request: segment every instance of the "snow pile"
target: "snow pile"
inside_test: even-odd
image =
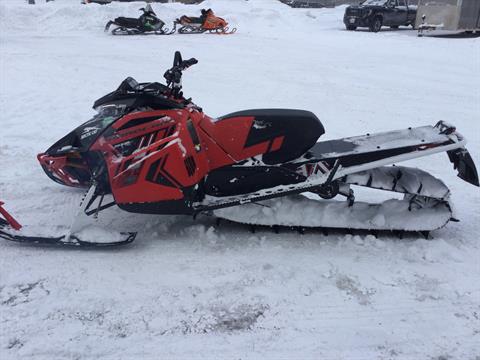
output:
[[[96,225],[92,225],[81,230],[75,233],[75,235],[78,239],[91,242],[102,243],[113,243],[120,242],[125,239],[125,236],[118,232]]]
[[[277,359],[282,358],[329,359],[475,359],[478,354],[479,243],[480,191],[458,180],[445,153],[405,164],[424,169],[442,179],[451,189],[461,223],[453,223],[434,233],[434,241],[344,235],[325,237],[320,234],[275,233],[260,230],[251,235],[242,225],[216,225],[209,217],[153,216],[130,214],[113,208],[100,215],[102,226],[120,231],[139,231],[136,243],[118,250],[85,251],[35,248],[0,241],[0,358],[5,359],[157,359],[208,358]],[[57,0],[32,6],[16,0],[1,0],[0,9],[0,197],[19,222],[43,228],[69,226],[83,193],[54,183],[46,177],[34,156],[92,116],[92,102],[115,88],[128,75],[140,81],[161,81],[163,72],[172,64],[174,50],[181,50],[185,58],[196,57],[200,62],[184,74],[184,91],[212,117],[247,108],[293,108],[310,110],[319,116],[326,129],[326,139],[432,124],[441,119],[451,121],[469,140],[468,147],[476,161],[480,161],[478,44],[480,39],[417,38],[414,30],[384,31],[374,35],[366,31],[346,32],[342,23],[343,9],[292,9],[274,0],[211,0],[197,6],[153,3],[154,10],[167,22],[182,14],[197,14],[202,7],[211,7],[239,30],[233,36],[191,35],[114,37],[103,33],[105,22],[118,16],[138,16],[142,2],[105,5],[80,5],[78,0]]]
[[[70,0],[58,0],[48,3],[39,2],[36,6],[29,5],[25,2],[19,2],[15,0],[4,0],[0,5],[0,30],[18,33],[29,32],[44,35],[58,35],[64,33],[84,33],[98,34],[108,21],[120,16],[137,18],[142,13],[138,10],[145,6],[145,2],[138,1],[124,3],[115,1],[107,6],[93,3],[86,5]],[[151,6],[159,18],[166,22],[166,26],[170,28],[173,21],[183,15],[198,16],[202,8],[212,8],[218,16],[225,18],[232,29],[242,23],[242,31],[249,32],[253,29],[261,27],[265,29],[271,29],[270,33],[278,33],[277,28],[292,29],[296,31],[303,27],[303,22],[311,23],[315,20],[310,16],[305,16],[304,21],[299,24],[295,11],[289,7],[278,5],[276,0],[267,0],[247,2],[243,0],[207,0],[200,4],[187,6],[177,3],[164,4],[160,3],[152,3]]]

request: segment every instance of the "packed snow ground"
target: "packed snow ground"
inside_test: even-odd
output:
[[[137,242],[124,249],[85,251],[29,247],[0,241],[0,359],[214,359],[478,359],[480,355],[480,301],[479,190],[457,179],[445,153],[405,164],[420,167],[443,179],[452,190],[460,221],[435,232],[435,240],[345,235],[325,237],[318,233],[308,234],[259,232],[252,234],[237,226],[214,227],[212,219],[135,215],[113,210],[102,219],[117,229],[139,231]],[[185,74],[184,89],[211,117],[246,108],[277,107],[306,109],[315,112],[327,128],[326,139],[434,123],[441,118],[455,124],[468,138],[472,156],[480,162],[479,118],[480,114],[480,39],[418,38],[413,30],[383,31],[377,34],[345,31],[342,22],[343,8],[307,10],[289,8],[273,0],[208,0],[200,6],[152,4],[158,15],[168,23],[182,13],[195,14],[202,7],[212,7],[240,30],[234,36],[194,35],[115,37],[103,34],[104,23],[117,16],[137,16],[141,3],[81,6],[78,0],[61,0],[29,6],[22,1],[4,0],[0,1],[0,196],[20,221],[31,225],[64,227],[69,224],[82,192],[56,185],[44,175],[34,156],[93,114],[92,101],[115,88],[128,75],[143,81],[161,80],[177,49],[200,62]]]

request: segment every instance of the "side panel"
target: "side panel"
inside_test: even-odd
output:
[[[110,131],[98,140],[92,150],[102,151],[105,155],[112,191],[118,205],[132,203],[153,203],[157,202],[181,200],[185,198],[184,189],[188,189],[200,182],[208,171],[206,155],[204,149],[199,144],[198,134],[190,128],[194,127],[189,111],[185,110],[168,110],[166,111],[157,111],[141,112],[130,114],[119,120]]]
[[[212,170],[226,166],[234,164],[236,162],[227,152],[222,149],[220,145],[216,143],[214,139],[205,132],[202,128],[198,127],[197,129],[207,156],[209,169]]]
[[[300,157],[313,146],[320,136],[324,133],[324,129],[320,121],[313,113],[301,110],[283,109],[253,109],[230,114],[216,120],[205,117],[200,123],[200,128],[226,153],[237,162],[261,155],[263,163],[271,165],[289,162]]]
[[[269,145],[269,140],[260,141],[253,143],[248,141],[248,136],[252,127],[254,127],[255,116],[240,116],[219,120],[221,121],[214,121],[210,119],[204,119],[201,123],[202,129],[225,151],[236,161],[242,160],[262,154],[267,152]]]

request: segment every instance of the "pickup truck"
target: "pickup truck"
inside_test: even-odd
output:
[[[344,23],[347,30],[354,30],[358,27],[366,27],[373,32],[377,32],[381,30],[382,26],[388,26],[392,28],[397,28],[402,25],[415,27],[417,7],[408,3],[408,0],[367,0],[357,6],[348,6],[345,11],[344,18]]]

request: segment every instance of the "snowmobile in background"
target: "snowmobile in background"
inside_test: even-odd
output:
[[[81,3],[82,4],[88,4],[93,3],[97,4],[104,5],[110,4],[113,0],[82,0]]]
[[[304,110],[276,109],[244,110],[216,118],[209,117],[182,92],[182,72],[197,63],[196,59],[183,60],[180,53],[176,52],[173,67],[165,72],[166,85],[156,82],[139,83],[131,77],[126,78],[116,90],[95,101],[93,107],[99,113],[54,144],[37,157],[46,175],[59,184],[88,189],[69,234],[53,238],[35,236],[22,227],[3,209],[4,220],[0,221],[0,238],[15,241],[67,245],[103,246],[124,244],[133,241],[136,233],[126,233],[113,242],[95,242],[81,236],[81,229],[87,225],[86,220],[115,205],[128,212],[147,214],[182,214],[195,216],[202,213],[255,226],[286,227],[380,231],[412,231],[425,233],[442,227],[454,218],[450,201],[450,191],[442,181],[419,169],[392,165],[399,162],[446,152],[460,178],[479,187],[478,175],[473,161],[465,147],[466,140],[453,126],[441,121],[433,125],[317,142],[325,132],[323,125],[313,113]],[[399,194],[394,198],[380,203],[366,203],[355,199],[354,189],[366,188]]]
[[[110,32],[114,35],[135,35],[144,34],[167,35],[173,34],[175,31],[175,27],[171,30],[165,27],[165,23],[157,17],[149,3],[146,7],[138,9],[144,13],[138,18],[118,17],[114,20],[107,23],[104,30],[107,33],[112,25],[117,26]]]
[[[232,34],[236,31],[236,27],[230,30],[228,27],[228,23],[222,18],[215,16],[214,12],[210,9],[201,9],[201,17],[192,17],[184,15],[175,21],[175,26],[179,25],[181,26],[178,30],[179,33],[184,34],[199,34],[207,32],[211,33],[220,34]]]

